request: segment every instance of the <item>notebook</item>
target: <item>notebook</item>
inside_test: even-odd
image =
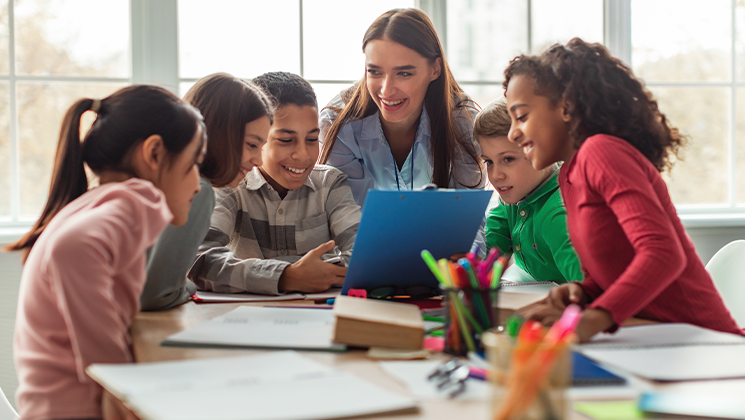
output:
[[[660,381],[677,381],[734,378],[745,377],[745,337],[710,330],[687,324],[673,323],[638,326],[622,328],[614,335],[599,335],[589,343],[576,346],[576,350],[595,361],[615,367],[645,378]]]
[[[91,377],[121,400],[144,420],[196,420],[211,419],[234,420],[281,420],[337,418],[395,412],[414,411],[418,404],[413,400],[369,383],[351,374],[328,367],[292,351],[282,351],[250,356],[210,359],[202,359],[144,364],[92,364],[86,371]]]
[[[278,308],[242,306],[232,311],[208,321],[203,322],[193,327],[167,337],[162,345],[202,347],[245,347],[280,348],[343,351],[346,346],[332,342],[334,315],[332,311],[300,308]]]
[[[615,386],[624,385],[626,382],[625,378],[616,375],[603,368],[596,363],[580,353],[572,352],[572,387],[578,387],[601,386]]]
[[[349,289],[361,289],[372,290],[384,285],[401,288],[413,285],[429,286],[435,293],[439,288],[439,284],[421,258],[421,251],[425,249],[430,251],[436,259],[447,258],[452,254],[468,252],[476,236],[477,231],[484,216],[492,191],[480,190],[450,190],[394,191],[369,190],[366,197],[352,255],[341,293],[346,295]]]

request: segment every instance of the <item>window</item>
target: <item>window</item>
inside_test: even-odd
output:
[[[83,97],[101,98],[130,83],[129,46],[129,2],[125,0],[112,0],[104,3],[94,0],[28,0],[6,1],[0,3],[0,116],[0,197],[0,224],[5,225],[26,225],[37,218],[45,202],[59,130],[64,112],[77,99]]]
[[[361,47],[364,32],[373,20],[391,8],[415,7],[415,0],[379,0],[372,2],[353,2],[342,0],[214,0],[206,10],[203,0],[179,0],[179,21],[180,93],[185,93],[199,78],[218,71],[228,72],[238,77],[253,78],[265,72],[281,70],[299,74],[311,82],[316,92],[320,108],[325,106],[334,96],[364,76],[364,58]]]
[[[102,97],[130,83],[156,83],[182,95],[199,78],[220,70],[248,79],[267,71],[282,70],[296,72],[312,82],[321,107],[365,74],[361,42],[364,31],[377,16],[393,7],[420,7],[431,16],[446,49],[449,64],[464,90],[482,106],[502,96],[503,69],[516,54],[538,52],[554,42],[564,42],[575,36],[604,43],[642,77],[673,124],[690,137],[690,144],[666,181],[683,219],[695,213],[709,219],[745,220],[745,122],[745,104],[745,0],[713,0],[705,4],[691,0],[380,0],[373,2],[351,2],[343,0],[107,0],[0,0],[0,227],[27,227],[38,215],[46,197],[59,128],[64,111],[79,97]]]

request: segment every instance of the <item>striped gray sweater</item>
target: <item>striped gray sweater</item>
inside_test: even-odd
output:
[[[327,165],[316,165],[301,188],[289,191],[284,199],[268,184],[258,168],[254,168],[236,188],[222,188],[215,191],[215,207],[212,215],[210,228],[204,241],[198,250],[196,260],[190,271],[189,276],[199,289],[224,293],[246,292],[268,294],[279,294],[278,285],[279,278],[285,267],[298,260],[309,251],[332,239],[347,259],[351,253],[361,215],[360,207],[356,204],[346,176],[342,171]]]

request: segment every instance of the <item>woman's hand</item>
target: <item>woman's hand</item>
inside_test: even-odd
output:
[[[104,389],[102,399],[102,416],[104,420],[141,420],[130,410],[116,397],[108,391]]]
[[[285,291],[312,293],[322,292],[329,289],[334,285],[343,284],[347,268],[330,263],[324,262],[321,257],[330,251],[334,248],[334,241],[332,240],[319,246],[309,252],[298,261],[286,267],[279,279],[278,290]]]

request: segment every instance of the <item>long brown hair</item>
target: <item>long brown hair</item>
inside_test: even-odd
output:
[[[468,119],[467,125],[472,124],[471,117],[466,108],[473,107],[473,103],[467,97],[454,78],[445,59],[443,49],[432,22],[423,11],[416,9],[393,9],[383,14],[375,20],[365,33],[362,46],[363,53],[368,43],[373,40],[388,39],[415,51],[433,63],[440,57],[442,64],[442,70],[440,76],[430,83],[424,99],[424,104],[430,120],[431,148],[433,167],[432,180],[438,187],[447,188],[455,177],[455,158],[460,157],[464,162],[468,157],[482,170],[482,164],[472,143],[466,141],[467,133],[459,132],[453,113],[457,111]],[[344,108],[329,108],[337,113],[337,117],[324,136],[320,163],[327,163],[340,129],[350,121],[362,119],[376,113],[378,109],[368,90],[365,76],[362,80],[340,94],[344,103]],[[481,184],[481,179],[477,185],[468,186],[474,188]]]
[[[81,99],[74,103],[65,114],[61,128],[47,202],[39,218],[31,230],[20,240],[5,247],[5,251],[23,251],[24,262],[36,241],[57,213],[65,206],[86,192],[89,186],[84,164],[97,174],[104,170],[113,170],[134,174],[127,159],[133,148],[152,135],[161,135],[169,163],[184,150],[192,140],[202,119],[198,111],[169,92],[159,87],[141,85],[124,88],[101,100]],[[80,117],[88,110],[96,111],[96,119],[81,144],[80,133]]]
[[[269,104],[269,100],[262,90],[254,84],[225,73],[215,73],[199,80],[188,90],[183,99],[198,109],[203,115],[207,133],[210,143],[199,172],[216,187],[224,187],[236,178],[240,168],[244,145],[245,124],[267,115],[271,121],[273,117],[273,112]]]
[[[671,153],[679,159],[678,153],[687,141],[659,109],[656,101],[640,79],[636,78],[631,70],[619,60],[611,56],[605,47],[597,43],[589,44],[578,38],[574,38],[565,45],[556,44],[539,56],[519,56],[513,60],[505,71],[504,89],[514,76],[525,75],[533,79],[535,94],[548,97],[553,105],[564,99],[571,119],[569,133],[577,149],[590,136],[601,133],[618,137],[633,145],[661,172],[672,168]]]

